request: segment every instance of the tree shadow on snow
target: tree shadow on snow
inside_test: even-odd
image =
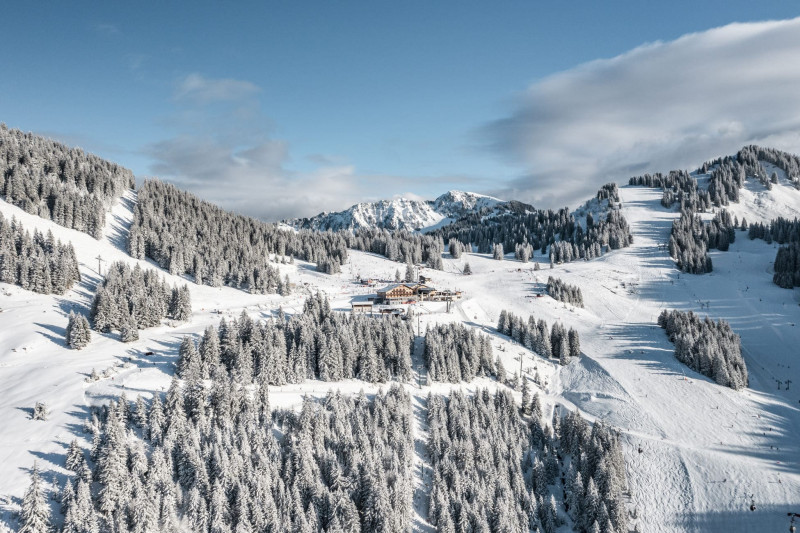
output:
[[[126,350],[125,361],[132,363],[141,369],[148,368],[157,368],[169,376],[174,372],[179,348],[184,336],[192,338],[198,343],[200,339],[200,335],[196,334],[175,335],[172,339],[153,339],[143,348],[131,348]]]
[[[65,335],[66,335],[66,328],[42,323],[34,323],[35,326],[38,326],[53,333],[54,335],[42,331],[38,332],[47,339],[59,346],[65,348],[67,347]]]
[[[704,512],[693,512],[689,518],[694,527],[692,529],[698,531],[724,531],[728,533],[749,533],[757,531],[789,531],[790,519],[787,514],[791,512],[799,512],[800,502],[800,497],[795,497],[795,503],[777,505],[770,502],[763,501],[758,493],[748,494],[744,490],[736,491],[731,489],[731,500],[726,509],[722,509]],[[682,528],[686,525],[683,521],[664,524],[652,524],[652,528],[662,528],[666,530],[677,530]],[[756,511],[750,511],[751,501],[755,501]],[[800,519],[795,523],[800,526]],[[646,521],[646,510],[643,517]]]
[[[88,316],[90,310],[90,306],[96,292],[97,287],[102,280],[102,277],[96,274],[91,274],[84,271],[81,276],[81,281],[72,287],[71,291],[77,294],[77,298],[69,296],[57,298],[57,305],[59,310],[66,316],[71,312],[79,313]]]
[[[33,407],[19,407],[19,406],[15,408],[20,411],[24,412],[29,420],[33,420],[33,417],[34,411]]]
[[[624,339],[624,345],[631,347],[620,353],[609,356],[614,358],[627,359],[640,366],[643,372],[671,375],[677,380],[686,380],[690,383],[703,384],[707,389],[706,404],[696,405],[696,409],[707,410],[711,413],[721,405],[729,401],[732,395],[747,395],[750,402],[755,405],[755,414],[748,411],[735,411],[728,421],[720,422],[727,427],[744,423],[740,417],[748,417],[746,424],[749,430],[740,432],[742,437],[747,437],[744,444],[723,440],[707,449],[735,457],[759,458],[765,463],[765,476],[769,472],[799,473],[796,458],[800,450],[800,409],[786,403],[774,393],[750,389],[736,391],[718,384],[712,379],[693,370],[675,358],[673,345],[662,328],[645,324],[632,324],[606,329],[616,339]]]
[[[604,331],[615,340],[623,340],[623,344],[630,347],[620,352],[609,356],[618,359],[625,359],[635,362],[644,370],[651,372],[669,375],[673,375],[677,378],[685,375],[694,379],[711,381],[710,379],[690,369],[674,357],[674,346],[669,341],[664,330],[655,324],[623,324],[625,325],[607,327]]]

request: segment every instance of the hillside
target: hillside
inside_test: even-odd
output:
[[[430,394],[459,398],[454,392],[502,391],[521,403],[523,391],[489,373],[459,384],[432,381],[425,358],[425,332],[440,324],[458,324],[489,339],[492,351],[510,376],[521,369],[529,394],[540,394],[542,413],[538,419],[525,414],[525,426],[546,425],[574,410],[590,423],[611,425],[619,434],[627,479],[624,502],[628,526],[643,531],[772,531],[787,527],[786,515],[800,506],[800,408],[800,367],[794,359],[800,338],[800,298],[796,289],[785,290],[772,283],[772,264],[778,246],[738,230],[727,251],[707,250],[715,268],[703,276],[679,272],[667,249],[673,222],[682,215],[676,207],[664,207],[662,188],[623,186],[614,201],[633,238],[631,243],[586,260],[550,264],[550,250],[534,247],[529,262],[518,261],[508,252],[501,262],[486,253],[441,254],[442,270],[419,267],[434,288],[462,291],[464,298],[453,303],[423,302],[413,306],[414,318],[403,327],[416,333],[410,356],[410,379],[395,380],[388,376],[328,380],[321,374],[267,387],[275,433],[297,435],[298,448],[285,442],[271,451],[271,478],[281,477],[288,453],[298,461],[313,457],[327,465],[336,449],[317,432],[322,420],[305,399],[318,399],[339,416],[367,400],[392,404],[396,419],[384,414],[362,418],[379,427],[380,440],[392,453],[374,454],[391,464],[392,479],[381,479],[380,469],[366,471],[371,483],[410,490],[385,496],[392,506],[406,506],[412,531],[435,531],[429,513],[435,479],[452,470],[445,447],[437,447],[441,419],[431,428]],[[5,428],[0,437],[0,526],[14,531],[30,468],[36,460],[48,492],[54,476],[60,486],[73,475],[65,466],[65,454],[72,438],[91,449],[93,434],[84,432],[93,410],[120,396],[169,399],[183,336],[199,340],[208,327],[249,316],[256,324],[305,314],[311,296],[323,292],[333,312],[348,313],[352,299],[364,299],[376,291],[356,279],[393,280],[399,263],[370,252],[349,250],[339,273],[324,274],[308,261],[271,262],[280,279],[291,279],[291,294],[260,294],[235,287],[198,284],[179,270],[171,274],[151,260],[134,260],[128,253],[128,240],[140,199],[130,190],[114,201],[98,240],[81,231],[69,229],[0,200],[0,214],[15,218],[30,231],[50,232],[74,247],[82,280],[64,295],[39,294],[0,282],[0,418]],[[92,333],[92,342],[79,352],[65,347],[64,330],[70,310],[87,312],[101,275],[113,260],[159,271],[169,284],[189,284],[193,312],[189,322],[162,321],[160,326],[141,330],[138,341],[121,344],[116,333]],[[721,385],[679,362],[657,319],[663,309],[676,309],[727,321],[739,337],[749,375],[749,386],[739,391]],[[502,311],[572,328],[580,335],[580,354],[562,366],[495,330]],[[776,184],[748,178],[727,210],[750,223],[800,215],[800,194],[788,173],[777,173]],[[584,308],[554,300],[544,289],[550,275],[580,290]],[[564,509],[566,486],[556,477],[550,486],[536,489],[555,496],[563,531],[582,528]],[[597,197],[573,213],[584,231],[589,215],[599,220],[613,212],[608,198]],[[313,338],[322,347],[322,335],[298,320],[296,340]],[[34,403],[45,401],[51,414],[46,421],[31,420]],[[370,341],[353,333],[353,352],[363,356]],[[304,447],[309,438],[324,442],[327,456]],[[498,436],[490,424],[474,432],[487,440]],[[235,362],[230,364],[230,384],[244,379]],[[185,391],[200,386],[180,371]],[[706,224],[721,207],[697,213]],[[98,381],[86,381],[93,368],[108,375]],[[335,423],[338,439],[357,438]],[[708,187],[709,174],[699,172],[698,187]],[[529,457],[548,457],[532,443]],[[381,397],[395,384],[408,396],[408,406],[398,390]],[[332,401],[334,390],[354,403]],[[504,427],[523,431],[513,416]],[[296,418],[280,413],[283,407],[303,415]],[[494,416],[512,416],[500,406]],[[767,174],[772,172],[768,162],[758,161]],[[52,503],[57,524],[64,520]],[[468,262],[473,275],[461,273]],[[209,406],[209,418],[220,411]]]
[[[470,192],[450,191],[431,201],[426,201],[403,198],[367,203],[359,203],[342,212],[322,213],[310,218],[296,219],[286,222],[297,229],[309,229],[319,231],[337,231],[341,230],[378,229],[420,231],[427,231],[471,213],[476,213],[485,208],[491,208],[504,202],[495,198]]]

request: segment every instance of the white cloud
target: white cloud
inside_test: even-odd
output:
[[[218,139],[185,135],[152,144],[145,150],[153,161],[151,169],[154,173],[199,196],[230,210],[272,221],[301,216],[312,216],[324,210],[345,208],[357,200],[359,192],[353,170],[350,166],[322,167],[312,172],[302,174],[290,171],[285,166],[288,160],[288,146],[284,141],[270,139],[240,148],[226,144]]]
[[[319,160],[317,169],[303,173],[293,171],[288,167],[291,160],[288,142],[269,136],[269,120],[262,112],[258,98],[259,87],[249,81],[207,78],[199,74],[192,74],[177,81],[175,95],[176,111],[161,121],[175,132],[173,136],[146,146],[142,153],[151,160],[150,172],[226,209],[271,221],[302,216],[312,216],[324,210],[345,208],[355,202],[363,192],[356,182],[353,167],[328,160]]]
[[[247,81],[210,79],[196,73],[178,80],[174,100],[175,110],[160,121],[175,135],[145,146],[141,153],[150,160],[151,173],[224,208],[270,221],[313,216],[321,212],[342,210],[358,202],[385,199],[402,190],[416,190],[438,184],[445,190],[470,184],[474,187],[485,181],[470,176],[454,175],[410,177],[371,173],[357,173],[355,168],[344,156],[315,154],[301,156],[299,160],[313,165],[311,170],[294,171],[289,143],[269,135],[269,120],[262,111],[258,97],[259,87]]]
[[[120,36],[122,33],[118,26],[114,24],[108,23],[97,23],[94,27],[95,31],[100,34],[110,37]]]
[[[541,80],[527,89],[510,115],[486,126],[484,132],[493,148],[526,169],[526,175],[511,182],[496,193],[502,197],[519,198],[545,206],[570,205],[589,196],[606,181],[624,182],[630,175],[694,166],[709,158],[735,152],[745,144],[756,143],[797,152],[800,126],[800,18],[794,20],[736,24],[684,36],[674,41],[647,44],[612,59],[594,61]]]
[[[189,100],[201,104],[206,104],[214,102],[234,101],[253,96],[261,91],[257,85],[247,81],[225,78],[208,78],[196,73],[192,73],[181,79],[176,87],[175,94],[176,100]]]

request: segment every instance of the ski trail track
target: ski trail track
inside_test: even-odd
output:
[[[615,290],[593,292],[609,296],[605,301],[586,301],[600,320],[580,327],[583,351],[590,357],[563,369],[558,393],[590,418],[602,418],[620,428],[625,439],[630,488],[643,531],[764,531],[768,524],[783,528],[787,511],[797,506],[798,469],[797,465],[798,409],[764,391],[764,383],[775,384],[774,368],[791,366],[779,358],[793,352],[794,335],[786,339],[785,318],[778,320],[755,304],[768,298],[743,298],[744,306],[736,302],[745,286],[730,291],[731,281],[678,273],[662,244],[668,241],[670,224],[677,214],[658,206],[659,191],[623,187],[623,213],[630,223],[635,244],[596,261],[612,264],[631,297],[620,301]],[[751,389],[737,392],[717,385],[678,362],[664,332],[656,324],[657,315],[665,308],[677,308],[728,320],[742,336],[743,349],[751,375]],[[713,254],[715,270],[730,272],[737,252],[735,244],[729,252]],[[728,288],[731,302],[718,303],[715,293],[723,294]],[[574,273],[583,283],[591,281],[591,271]],[[771,290],[771,277],[765,276],[763,290]],[[749,512],[751,497],[757,504],[757,512]],[[700,302],[711,302],[702,310]]]

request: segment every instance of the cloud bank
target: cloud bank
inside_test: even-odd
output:
[[[257,97],[262,89],[251,82],[233,79],[210,78],[195,73],[176,80],[173,98],[177,110],[162,122],[175,132],[173,136],[148,145],[142,151],[151,160],[150,171],[155,175],[227,209],[270,221],[299,216],[312,216],[326,209],[342,209],[357,201],[363,193],[356,182],[353,166],[320,157],[318,167],[312,171],[301,173],[290,170],[290,147],[285,141],[271,137],[268,118],[263,113]]]
[[[180,100],[192,100],[198,103],[207,104],[219,101],[235,101],[252,96],[260,91],[259,87],[251,82],[233,79],[220,79],[208,78],[196,73],[192,73],[180,80],[175,92],[175,99]]]
[[[735,24],[687,35],[673,41],[647,44],[612,59],[594,61],[541,80],[523,92],[510,115],[486,125],[481,133],[492,149],[525,169],[525,174],[493,192],[501,197],[525,199],[543,207],[571,206],[593,194],[605,181],[625,182],[630,175],[695,166],[707,159],[734,152],[752,142],[798,153],[800,144],[800,17],[793,20]]]
[[[292,150],[288,142],[271,136],[269,119],[263,112],[258,98],[262,90],[257,85],[244,80],[212,78],[194,72],[175,81],[172,99],[175,111],[161,120],[164,126],[173,132],[172,136],[145,146],[142,152],[151,162],[149,169],[151,173],[224,208],[269,221],[313,216],[324,211],[343,210],[358,202],[385,199],[401,191],[416,191],[436,184],[442,192],[454,188],[482,189],[486,187],[487,181],[461,174],[424,176],[401,176],[359,172],[341,155],[315,154],[303,156],[304,167],[312,169],[301,171],[293,170]]]

